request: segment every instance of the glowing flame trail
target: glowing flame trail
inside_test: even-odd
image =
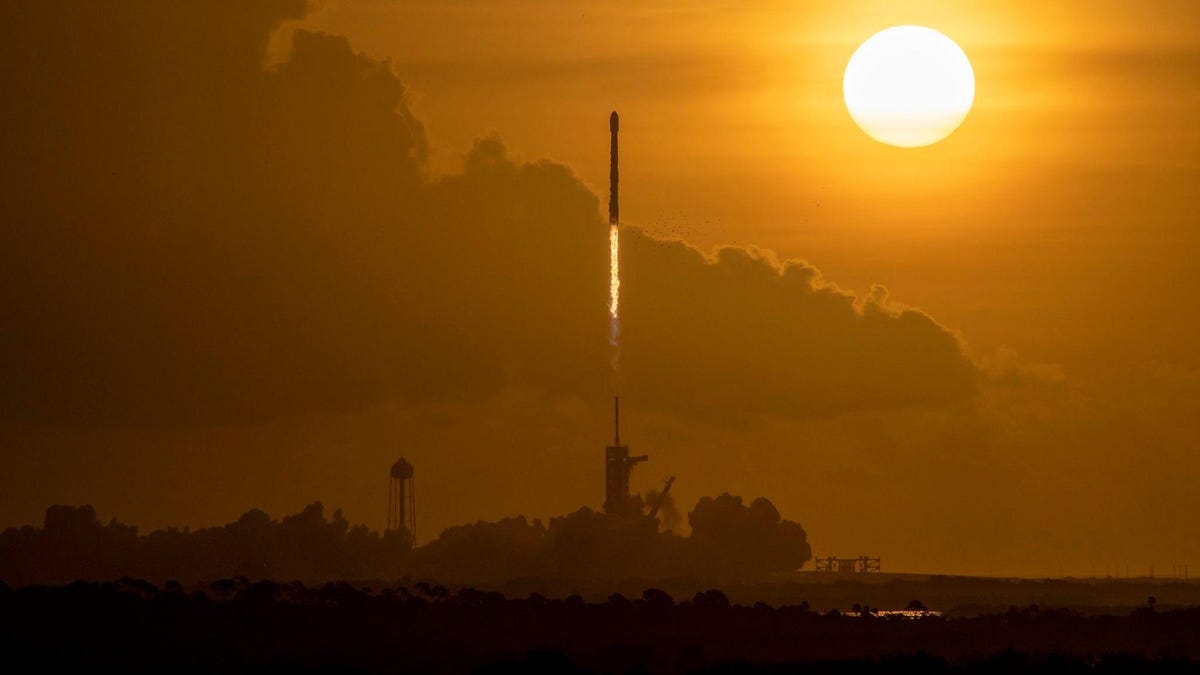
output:
[[[609,299],[610,331],[609,342],[614,349],[613,366],[616,367],[619,355],[619,291],[620,287],[619,266],[619,237],[617,225],[610,226],[610,286]]]

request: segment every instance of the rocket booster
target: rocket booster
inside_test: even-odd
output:
[[[618,184],[619,180],[618,161],[618,143],[619,117],[616,111],[613,111],[610,116],[611,147],[610,152],[610,184],[609,217],[610,225],[617,225],[619,221],[619,203]]]
[[[610,259],[609,316],[609,342],[613,349],[611,365],[615,373],[618,366],[620,322],[619,317],[619,292],[620,286],[619,263],[619,239],[618,224],[619,220],[618,163],[618,142],[619,120],[617,112],[613,111],[610,116],[611,147],[610,162],[609,235]]]

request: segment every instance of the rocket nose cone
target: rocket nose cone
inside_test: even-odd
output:
[[[613,111],[610,116],[610,131],[615,132],[619,131],[619,117],[616,111]]]

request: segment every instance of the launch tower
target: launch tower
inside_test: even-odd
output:
[[[637,513],[629,494],[629,483],[631,470],[636,463],[647,461],[648,455],[630,456],[628,446],[621,445],[619,434],[619,397],[614,397],[614,444],[605,448],[606,496],[604,506],[606,513],[617,515],[632,515]]]

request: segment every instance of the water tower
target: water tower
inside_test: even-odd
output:
[[[414,475],[413,466],[403,458],[399,458],[392,466],[390,470],[388,520],[387,531],[406,528],[415,540],[415,502]]]

